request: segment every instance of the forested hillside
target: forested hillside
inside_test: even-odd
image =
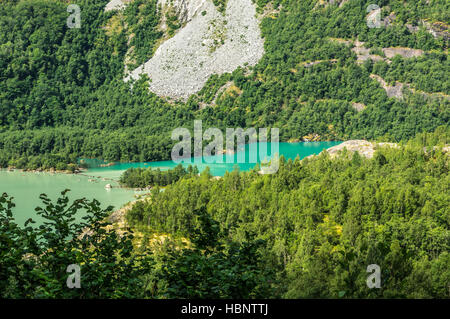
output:
[[[125,66],[132,67],[151,57],[162,40],[169,36],[159,29],[160,14],[155,0],[133,0],[124,11],[103,12],[107,1],[70,1],[80,6],[82,14],[81,29],[66,27],[68,1],[46,0],[9,0],[0,2],[0,165],[33,168],[63,167],[80,157],[104,159],[110,161],[146,161],[168,159],[171,147],[170,132],[177,127],[192,127],[194,119],[203,119],[205,126],[224,127],[279,127],[282,141],[301,138],[310,134],[318,134],[322,140],[343,140],[353,138],[400,140],[408,139],[423,131],[432,131],[449,120],[449,87],[448,33],[444,32],[449,22],[447,1],[335,1],[257,0],[258,16],[265,43],[265,55],[256,67],[239,69],[231,74],[212,76],[203,90],[189,98],[186,102],[167,100],[148,91],[145,78],[134,84],[124,82]],[[375,2],[382,8],[383,16],[390,18],[388,25],[381,28],[368,28],[366,24],[367,5]],[[416,57],[390,57],[382,50],[394,47],[421,49],[424,53]],[[397,81],[405,85],[401,98],[390,98],[374,75],[380,76],[391,86]],[[370,50],[371,58],[361,61],[361,50]],[[179,27],[174,20],[172,34]],[[355,40],[366,43],[358,48]],[[439,33],[432,30],[439,25]]]
[[[15,206],[12,199],[4,193],[0,198],[0,297],[5,298],[310,298],[449,298],[450,268],[450,233],[449,154],[450,130],[442,126],[432,134],[422,134],[399,148],[380,148],[372,159],[367,159],[356,153],[343,152],[339,157],[332,159],[326,154],[299,161],[280,161],[279,174],[261,175],[256,172],[229,172],[221,180],[213,179],[205,170],[201,175],[187,174],[162,192],[156,186],[149,198],[136,202],[126,218],[134,231],[134,236],[127,227],[117,229],[106,218],[112,211],[96,201],[78,200],[70,202],[66,190],[56,202],[41,194],[42,206],[35,211],[47,222],[37,227],[29,220],[23,228],[14,221]],[[80,265],[83,289],[66,289],[67,266],[74,263]],[[367,289],[367,265],[378,264],[381,270],[381,285],[379,289]],[[81,223],[74,218],[81,208],[86,212]]]
[[[185,178],[168,187],[162,193],[155,187],[149,200],[136,203],[127,216],[131,225],[147,234],[149,239],[155,234],[167,234],[176,238],[195,239],[196,230],[202,227],[203,220],[196,215],[202,210],[215,221],[223,237],[220,242],[226,247],[227,243],[240,242],[243,246],[249,238],[261,242],[259,249],[261,260],[253,263],[253,269],[268,269],[273,271],[271,297],[302,298],[449,298],[448,285],[450,281],[450,234],[449,153],[441,148],[450,142],[450,130],[441,126],[434,134],[423,134],[399,148],[379,148],[372,159],[367,159],[356,153],[342,153],[337,159],[325,154],[301,161],[281,161],[278,174],[260,176],[256,171],[227,173],[221,180],[213,179],[205,173],[199,176]],[[167,266],[175,273],[172,284],[181,284],[180,290],[173,290],[174,296],[183,298],[196,297],[195,293],[183,290],[182,277],[191,278],[192,282],[210,282],[217,278],[214,271],[190,274],[200,259],[189,259],[195,252],[188,250],[174,253],[177,266]],[[371,263],[381,266],[382,289],[368,289],[366,285],[367,274],[366,269]],[[205,260],[219,250],[205,251],[201,260]]]
[[[257,64],[247,64],[230,73],[212,75],[202,89],[183,101],[151,93],[151,77],[126,82],[129,72],[152,58],[164,42],[174,38],[186,24],[175,10],[163,9],[159,0],[131,0],[119,10],[104,10],[108,0],[0,0],[0,167],[74,169],[81,158],[111,161],[153,161],[169,159],[172,147],[171,132],[178,127],[192,128],[195,120],[203,120],[203,128],[279,128],[281,141],[362,139],[398,143],[352,143],[374,146],[373,158],[346,149],[332,156],[327,152],[300,160],[281,160],[277,174],[261,175],[259,167],[247,172],[231,171],[220,177],[212,177],[209,171],[180,165],[171,170],[129,169],[121,177],[121,186],[151,188],[151,193],[117,211],[103,203],[81,199],[70,203],[67,189],[55,203],[42,193],[42,207],[35,209],[43,224],[28,220],[23,227],[16,223],[14,199],[6,193],[0,196],[0,298],[439,298],[450,298],[450,180],[449,169],[450,63],[448,55],[450,1],[446,0],[369,0],[254,0],[264,44],[264,54]],[[67,265],[78,264],[83,275],[83,289],[67,289]],[[381,266],[381,288],[367,289],[367,265]],[[81,28],[68,28],[68,4],[78,4],[81,10]],[[368,6],[377,4],[382,15],[376,27],[368,26]],[[212,0],[211,10],[226,17],[228,0]]]

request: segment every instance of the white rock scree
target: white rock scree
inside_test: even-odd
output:
[[[256,16],[256,9],[251,0],[228,0],[225,14],[220,13],[211,0],[176,0],[172,3],[179,10],[184,10],[183,19],[187,22],[185,26],[177,32],[175,36],[161,44],[151,59],[131,72],[124,80],[139,79],[142,74],[147,74],[150,79],[150,90],[160,96],[184,100],[201,89],[211,75],[232,72],[240,66],[255,66],[264,54],[264,43]],[[163,7],[171,2],[167,0],[158,1]],[[123,7],[115,4],[118,9]]]

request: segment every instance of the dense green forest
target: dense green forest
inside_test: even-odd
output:
[[[449,298],[448,285],[450,281],[450,227],[449,156],[441,148],[450,142],[450,129],[442,126],[433,134],[423,134],[399,148],[380,148],[372,159],[367,159],[356,153],[343,152],[340,157],[332,159],[326,154],[303,160],[280,160],[280,169],[277,174],[261,176],[257,171],[227,173],[220,181],[207,175],[185,178],[166,188],[164,193],[155,188],[149,201],[136,203],[127,216],[130,223],[147,234],[160,233],[189,240],[202,223],[196,212],[203,211],[216,221],[220,231],[226,234],[222,243],[233,242],[245,243],[249,236],[262,242],[260,249],[263,257],[258,267],[275,271],[271,297],[312,298]],[[366,266],[376,264],[381,267],[382,279],[381,289],[368,289],[366,285]],[[194,267],[196,261],[189,264]]]
[[[264,298],[272,294],[271,281],[274,277],[272,271],[264,267],[260,249],[263,245],[263,241],[250,238],[237,242],[229,241],[213,219],[203,210],[194,211],[198,221],[198,227],[192,232],[189,247],[185,247],[185,242],[169,238],[155,247],[147,244],[137,247],[133,244],[134,236],[131,230],[118,234],[107,220],[113,207],[103,209],[98,201],[81,199],[70,202],[68,196],[68,190],[64,190],[54,204],[44,193],[40,196],[44,208],[38,207],[35,212],[46,220],[40,227],[33,227],[34,222],[31,217],[22,228],[15,223],[13,216],[14,202],[6,193],[0,197],[0,297],[21,299],[26,298],[80,298],[85,299],[152,298]],[[68,265],[78,265],[80,269],[80,289],[68,289],[67,283],[71,281]],[[81,209],[84,213],[81,222],[74,222]]]
[[[35,211],[47,221],[37,228],[30,219],[22,228],[13,221],[14,203],[6,193],[0,197],[0,296],[4,298],[331,298],[449,298],[450,266],[450,230],[449,155],[441,148],[450,143],[450,128],[441,126],[436,132],[421,134],[399,148],[380,148],[371,160],[345,150],[334,160],[325,154],[300,161],[281,161],[278,174],[261,175],[256,172],[230,172],[220,180],[212,179],[207,171],[199,175],[187,175],[161,192],[156,186],[147,200],[137,202],[127,216],[134,232],[117,233],[106,219],[112,208],[103,209],[99,202],[82,199],[70,203],[66,190],[55,203],[41,194],[43,205]],[[78,264],[81,270],[81,289],[66,289],[67,265]],[[381,266],[381,289],[370,289],[366,286],[367,268],[371,263]],[[81,223],[74,220],[81,208],[86,212]],[[141,239],[137,245],[137,233]]]
[[[255,1],[261,16],[261,28],[265,43],[265,55],[257,66],[250,68],[239,68],[231,74],[212,76],[204,88],[186,101],[167,101],[148,91],[145,77],[135,84],[123,82],[125,66],[131,68],[151,57],[165,35],[158,29],[159,17],[156,0],[135,0],[121,13],[103,11],[107,0],[91,1],[84,0],[70,1],[80,6],[82,14],[81,29],[66,27],[68,1],[48,0],[8,0],[0,2],[0,167],[12,166],[32,169],[56,167],[63,169],[78,158],[99,158],[109,161],[148,161],[169,159],[172,142],[169,133],[176,127],[192,127],[194,119],[202,119],[205,126],[225,127],[279,127],[282,142],[315,133],[325,140],[343,140],[354,138],[375,139],[381,137],[393,141],[406,140],[421,132],[433,130],[449,121],[449,100],[444,98],[429,98],[420,94],[406,94],[404,99],[389,98],[378,82],[369,76],[373,73],[384,77],[387,82],[402,81],[421,91],[449,93],[448,39],[440,37],[435,38],[420,24],[421,20],[445,24],[449,22],[447,1],[361,1],[351,0],[341,6],[324,1],[266,0]],[[355,63],[357,58],[350,46],[331,40],[332,38],[357,39],[376,52],[381,48],[402,46],[424,50],[425,54],[418,58],[394,58],[392,63],[378,62]],[[396,20],[388,27],[370,30],[365,23],[367,5],[375,2],[382,7],[385,15],[395,12]],[[218,94],[222,86],[232,81],[240,94]],[[409,31],[407,24],[418,25],[418,32]],[[364,104],[364,110],[357,112],[353,103]],[[303,63],[321,61],[311,66]],[[215,1],[220,7],[225,1]]]
[[[131,168],[125,171],[121,176],[119,181],[123,186],[133,188],[144,188],[156,186],[161,186],[163,187],[172,184],[177,181],[184,177],[189,176],[194,176],[199,174],[198,168],[196,166],[192,167],[190,164],[186,170],[181,164],[178,164],[174,169],[170,169],[162,172],[159,168],[155,169],[149,168]]]
[[[177,166],[174,170],[130,169],[121,176],[121,185],[136,188],[152,188],[150,193],[119,212],[95,200],[80,199],[70,202],[68,189],[54,203],[43,193],[36,214],[45,221],[37,227],[31,218],[23,226],[16,224],[14,198],[7,194],[0,195],[0,298],[437,298],[450,298],[450,178],[449,171],[450,63],[448,57],[449,0],[338,0],[255,0],[266,53],[255,67],[243,66],[230,73],[211,76],[201,90],[184,101],[162,98],[149,91],[150,78],[124,82],[126,73],[151,58],[161,43],[173,36],[184,25],[173,11],[160,12],[157,0],[133,0],[121,11],[104,11],[109,0],[0,0],[0,167],[75,170],[81,159],[146,162],[170,159],[172,130],[179,127],[193,128],[194,120],[202,120],[203,128],[280,128],[280,141],[300,140],[311,134],[322,140],[364,139],[397,142],[399,147],[377,147],[372,159],[344,150],[337,158],[325,153],[301,160],[281,160],[277,174],[261,175],[258,166],[248,172],[233,171],[214,179],[208,169],[199,174],[198,168]],[[67,289],[67,266],[75,263],[81,267],[82,289]],[[382,13],[382,28],[368,28],[366,17],[369,4],[378,4]],[[367,288],[367,265],[378,264],[381,269],[381,289]],[[68,4],[77,4],[81,9],[81,28],[68,28]],[[384,85],[403,84],[398,97],[389,97]],[[420,55],[388,57],[387,48]],[[211,0],[223,14],[228,0]],[[163,18],[168,29],[159,28]]]

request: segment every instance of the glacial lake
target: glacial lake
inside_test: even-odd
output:
[[[125,170],[132,167],[169,169],[175,167],[177,163],[170,161],[139,163],[117,163],[113,166],[99,167],[100,161],[88,161],[89,164],[94,165],[82,174],[58,174],[43,172],[39,173],[29,172],[0,170],[0,193],[6,193],[14,198],[16,206],[12,210],[17,223],[21,226],[31,216],[38,224],[42,221],[35,211],[36,206],[43,206],[39,198],[40,194],[45,193],[53,200],[57,199],[63,190],[70,189],[68,196],[71,201],[79,198],[96,199],[101,203],[102,207],[113,206],[117,209],[129,202],[135,200],[136,196],[143,193],[127,189],[119,188],[118,179]],[[255,167],[255,163],[249,163],[250,157],[254,153],[256,148],[246,145],[245,151],[229,155],[218,155],[207,158],[190,159],[181,164],[185,167],[195,164],[202,172],[208,165],[213,176],[222,176],[228,171],[232,171],[237,165],[241,171],[248,171]],[[287,159],[303,158],[313,154],[318,154],[323,150],[339,144],[342,142],[301,142],[299,143],[279,143],[278,155],[283,156]],[[258,162],[268,160],[272,157],[271,150],[271,144],[267,142],[267,156],[263,158],[257,157]],[[238,163],[238,157],[243,155],[245,152],[246,163]],[[111,184],[113,189],[105,189],[106,184]],[[220,157],[223,163],[218,163]]]

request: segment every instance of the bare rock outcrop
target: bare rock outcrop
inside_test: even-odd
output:
[[[427,21],[422,22],[427,29],[433,37],[437,38],[442,37],[445,41],[449,41],[450,40],[450,36],[449,27],[446,23],[438,21],[433,23],[431,23]]]
[[[111,0],[105,7],[105,11],[121,10],[125,8],[126,6],[131,0]]]
[[[336,157],[344,148],[351,152],[358,152],[362,156],[368,158],[372,158],[375,152],[378,147],[384,147],[399,148],[398,144],[392,143],[381,143],[371,142],[364,140],[350,140],[343,143],[333,147],[324,150],[324,152],[328,152],[332,157]]]
[[[419,32],[421,24],[423,26],[424,26],[427,31],[435,38],[442,38],[446,41],[450,41],[450,33],[448,24],[445,23],[440,21],[430,22],[426,20],[422,20],[417,24],[419,25],[406,24],[406,26],[411,33]]]
[[[384,79],[377,75],[371,73],[370,77],[378,81],[386,92],[387,96],[392,98],[403,99],[403,90],[405,89],[411,93],[420,95],[429,100],[437,99],[439,100],[443,99],[449,101],[450,101],[450,96],[443,93],[437,92],[431,93],[418,90],[411,87],[411,84],[406,83],[396,82],[394,86],[388,85]]]
[[[384,79],[377,75],[371,73],[370,77],[378,81],[386,92],[387,96],[391,98],[403,99],[403,89],[405,85],[403,83],[397,82],[396,82],[394,86],[392,86],[388,85]]]
[[[390,48],[382,48],[383,52],[388,59],[392,58],[396,56],[396,55],[400,55],[405,58],[410,58],[419,57],[424,54],[423,50],[407,48],[405,47],[392,47]]]
[[[371,54],[371,49],[364,46],[366,42],[361,42],[357,40],[353,41],[353,40],[334,38],[329,38],[330,41],[347,45],[348,46],[353,46],[352,50],[357,56],[357,63],[362,63],[367,60],[371,60],[375,62],[381,61],[383,60],[388,63],[391,63],[391,59],[397,55],[399,55],[405,58],[413,58],[422,56],[425,52],[423,50],[415,49],[404,47],[394,47],[382,48],[383,56],[376,54]]]

